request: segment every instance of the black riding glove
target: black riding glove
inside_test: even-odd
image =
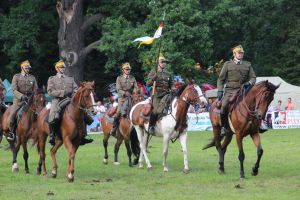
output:
[[[247,82],[244,84],[244,88],[247,89],[251,86],[251,82]]]
[[[72,96],[72,92],[64,91],[64,97],[71,97]]]
[[[218,91],[217,94],[218,101],[222,101],[221,100],[223,96],[223,91]]]
[[[24,96],[21,97],[21,101],[26,102],[28,102],[28,97],[24,95]]]

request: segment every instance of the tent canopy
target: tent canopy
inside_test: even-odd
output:
[[[275,85],[281,84],[280,85],[280,86],[276,91],[275,96],[274,94],[274,99],[271,104],[272,107],[274,108],[279,100],[283,101],[282,102],[283,110],[285,106],[286,106],[288,97],[289,98],[291,98],[293,103],[294,103],[294,108],[300,110],[300,87],[290,84],[286,82],[281,78],[277,76],[273,77],[257,77],[256,80],[257,83],[262,81],[267,80]],[[207,98],[216,98],[217,96],[217,89],[212,89],[214,90],[209,90],[205,93]]]
[[[13,102],[13,98],[14,96],[10,82],[6,79],[3,82],[4,86],[6,90],[6,93],[4,97],[4,102],[7,103],[11,103]],[[48,102],[51,101],[51,97],[47,94],[45,94],[46,98],[46,99]]]

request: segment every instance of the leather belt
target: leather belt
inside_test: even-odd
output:
[[[241,81],[238,80],[229,80],[226,82],[235,82],[236,83]]]

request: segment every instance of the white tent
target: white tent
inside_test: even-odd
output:
[[[273,102],[272,101],[271,106],[274,108],[276,105],[278,100],[281,100],[282,102],[283,110],[287,103],[287,99],[290,97],[292,100],[292,101],[294,104],[295,109],[300,110],[300,87],[293,85],[290,84],[286,82],[282,79],[280,77],[276,76],[277,77],[257,77],[256,82],[267,80],[272,83],[276,85],[280,84],[280,86],[276,91]],[[208,98],[213,98],[217,97],[217,89],[212,89],[214,90],[209,90],[205,93]]]

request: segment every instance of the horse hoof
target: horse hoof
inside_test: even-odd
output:
[[[169,171],[167,167],[164,167],[164,170],[162,171],[167,172]]]
[[[189,169],[183,169],[183,171],[186,175],[187,174],[189,173]]]
[[[36,171],[36,175],[41,175],[41,169],[37,168]]]
[[[151,166],[147,167],[148,172],[149,171],[153,171],[151,170],[153,169],[152,166]]]
[[[47,172],[46,172],[42,174],[44,175],[42,176],[46,177],[47,176]]]
[[[221,175],[225,174],[225,170],[223,169],[218,169],[218,173]]]
[[[137,165],[139,163],[138,160],[139,159],[135,159],[133,163],[133,165]]]
[[[107,165],[108,164],[108,160],[107,159],[103,159],[103,164]]]
[[[258,174],[258,169],[252,168],[252,174],[251,172],[252,176],[257,176]]]
[[[139,164],[138,168],[141,169],[145,168],[144,167],[143,164]]]
[[[19,171],[17,163],[14,163],[12,167],[12,172],[14,173],[19,172]]]
[[[68,182],[74,182],[74,177],[72,173],[69,173],[67,176]]]
[[[114,166],[115,164],[117,166],[121,164],[118,162],[114,162]]]
[[[29,170],[28,169],[24,171],[26,172],[24,173],[29,174]]]
[[[129,167],[133,167],[133,164],[131,163],[129,163]]]

